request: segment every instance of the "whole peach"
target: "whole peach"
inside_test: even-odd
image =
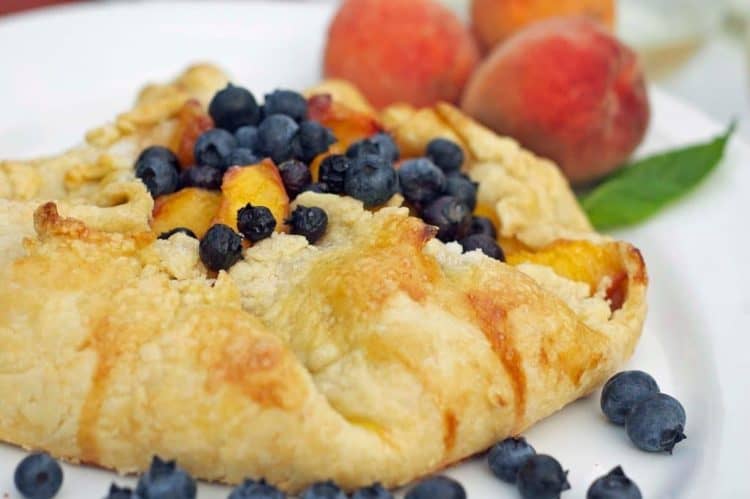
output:
[[[499,133],[513,137],[532,151],[556,161],[571,181],[578,184],[593,180],[611,171],[624,162],[643,139],[650,117],[650,107],[642,70],[634,53],[595,22],[581,16],[540,22],[520,32],[496,48],[475,73],[467,86],[461,106],[470,115]]]
[[[477,44],[469,31],[452,12],[433,0],[346,0],[340,8],[330,26],[324,56],[324,73],[326,77],[347,79],[354,83],[377,108],[396,102],[405,102],[418,106],[426,106],[441,100],[457,102],[464,86],[479,59]]]
[[[490,49],[497,43],[505,39],[520,29],[534,22],[545,20],[551,17],[574,15],[587,15],[613,29],[616,8],[615,0],[472,0],[471,7],[471,14],[472,24],[479,41],[485,49]]]

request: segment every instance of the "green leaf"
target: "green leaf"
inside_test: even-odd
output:
[[[690,191],[717,166],[723,157],[726,146],[736,127],[734,122],[725,133],[709,142],[677,149],[642,159],[620,169],[595,188],[578,199],[596,229],[607,229],[635,224],[643,221],[656,213],[671,202]]]

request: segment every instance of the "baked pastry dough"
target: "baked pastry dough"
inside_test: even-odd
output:
[[[429,111],[468,149],[470,174],[481,181],[480,202],[493,208],[508,246],[508,264],[435,240],[434,229],[396,205],[369,212],[356,199],[305,192],[294,203],[322,207],[330,217],[327,233],[314,247],[301,236],[278,233],[244,251],[244,258],[229,271],[210,276],[199,261],[196,241],[180,233],[161,241],[148,228],[152,202],[141,183],[130,181],[124,167],[115,177],[72,192],[65,187],[66,165],[112,147],[91,145],[25,167],[40,179],[35,193],[19,195],[4,163],[7,200],[0,201],[0,440],[29,448],[44,449],[59,457],[128,472],[146,470],[152,454],[175,459],[197,477],[235,484],[247,476],[262,477],[288,491],[297,491],[311,482],[330,478],[349,489],[379,481],[390,487],[400,485],[481,451],[500,439],[519,432],[596,388],[629,358],[639,337],[645,313],[646,271],[639,252],[631,246],[593,233],[555,166],[490,133],[445,104]],[[402,135],[414,113],[407,110],[393,133],[401,144],[422,139]],[[146,129],[136,133],[139,145],[159,141]],[[148,128],[156,134],[170,117]],[[114,163],[135,157],[126,153]]]

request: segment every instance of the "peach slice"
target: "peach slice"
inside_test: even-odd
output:
[[[200,135],[214,126],[212,119],[202,107],[199,101],[192,99],[185,102],[185,103],[177,115],[177,125],[169,144],[170,149],[175,152],[180,162],[182,169],[186,169],[192,167],[195,162],[194,153],[193,153],[195,142]]]
[[[370,136],[383,130],[381,124],[369,114],[357,111],[333,99],[330,94],[318,94],[311,96],[308,100],[309,118],[318,122],[331,129],[338,140],[338,144],[345,150],[351,144],[356,141]]]
[[[284,231],[284,221],[289,212],[289,199],[276,166],[268,159],[260,163],[245,167],[231,167],[223,177],[221,203],[214,223],[223,223],[237,230],[237,211],[249,203],[255,206],[264,206],[269,208],[277,222],[276,231]]]
[[[211,225],[212,221],[216,215],[221,201],[221,194],[203,189],[191,187],[183,189],[174,193],[158,197],[155,201],[153,211],[152,229],[157,235],[178,227],[184,227],[193,231],[200,239]]]

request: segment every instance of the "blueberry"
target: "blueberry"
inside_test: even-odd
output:
[[[398,160],[400,156],[399,150],[392,137],[386,133],[379,133],[364,139],[362,139],[350,145],[346,152],[346,156],[353,159],[363,155],[373,154],[378,155],[391,162]]]
[[[437,237],[442,241],[447,242],[462,239],[469,229],[471,222],[471,210],[464,203],[452,196],[442,196],[428,205],[422,213],[422,217],[426,223],[438,227],[438,232]]]
[[[671,454],[675,445],[686,438],[684,432],[686,421],[686,414],[681,404],[674,398],[666,394],[658,393],[638,402],[627,416],[625,425],[627,433],[633,443],[642,450],[653,452],[667,451]]]
[[[659,388],[655,380],[645,372],[639,371],[624,371],[613,376],[606,383],[602,391],[600,402],[601,409],[610,421],[619,425],[624,425],[628,414],[637,403],[654,394],[659,393]]]
[[[161,146],[151,146],[146,148],[141,152],[136,161],[136,169],[139,162],[147,158],[158,158],[172,165],[177,171],[180,167],[179,160],[175,154],[168,148]]]
[[[441,138],[437,138],[428,143],[426,150],[426,155],[440,168],[447,174],[459,171],[464,161],[464,153],[460,146],[449,140]]]
[[[277,164],[287,160],[293,158],[296,152],[295,149],[296,142],[295,138],[299,128],[298,124],[292,119],[286,115],[274,114],[269,116],[262,122],[258,128],[258,151],[261,155],[269,157]]]
[[[379,483],[375,483],[369,486],[360,488],[354,492],[351,499],[393,499],[393,495]]]
[[[307,163],[311,162],[316,156],[327,151],[330,145],[336,142],[336,138],[330,130],[319,123],[314,121],[307,121],[300,124],[296,140],[298,141],[297,151],[298,150],[300,159]]]
[[[324,158],[320,165],[319,172],[319,180],[327,185],[330,193],[341,194],[345,194],[345,183],[346,173],[353,164],[352,160],[342,155],[333,154]]]
[[[258,105],[253,94],[246,89],[241,87],[235,86],[230,83],[226,87],[215,94],[209,105],[209,113],[217,127],[233,132],[242,126],[251,125],[256,125],[259,121],[260,117],[260,113]]]
[[[184,170],[181,174],[181,183],[183,187],[194,187],[211,190],[216,190],[220,189],[223,179],[224,172],[221,169],[209,166],[197,166]]]
[[[446,180],[443,172],[428,159],[423,158],[404,161],[401,165],[398,171],[401,191],[406,199],[410,202],[420,204],[429,202],[439,197],[445,187]]]
[[[291,233],[305,236],[309,243],[313,244],[319,240],[325,232],[328,224],[328,218],[326,212],[322,209],[318,207],[312,207],[298,206],[291,214],[290,218],[286,220],[286,223],[291,226]]]
[[[414,487],[405,495],[405,499],[466,499],[467,495],[462,485],[458,482],[448,477],[442,476],[436,476],[425,479]]]
[[[474,216],[472,219],[471,225],[469,229],[469,235],[482,234],[490,237],[493,239],[497,239],[497,234],[496,229],[493,224],[491,220],[485,217],[479,216]]]
[[[258,146],[258,129],[254,126],[244,126],[237,129],[234,134],[238,147],[249,149],[252,151],[256,151]]]
[[[260,162],[260,158],[257,157],[250,149],[237,147],[230,154],[228,158],[228,162],[230,166],[247,166],[255,164]]]
[[[493,474],[502,480],[509,483],[515,483],[519,469],[525,463],[527,459],[536,454],[535,449],[522,437],[510,437],[494,445],[489,452],[488,457],[488,463]]]
[[[454,173],[447,176],[444,193],[448,195],[456,197],[467,205],[472,212],[475,208],[477,203],[477,197],[478,183],[474,182],[466,175],[462,173]]]
[[[288,195],[292,198],[296,197],[312,180],[311,172],[306,164],[298,160],[289,160],[282,163],[278,168],[285,188]]]
[[[14,477],[15,486],[22,495],[24,497],[28,499],[48,499],[54,497],[62,486],[63,478],[63,473],[62,469],[56,460],[46,453],[34,453],[25,457],[18,465],[15,470]]]
[[[328,193],[330,192],[327,184],[323,182],[318,182],[309,184],[302,189],[303,193],[308,191],[318,193]]]
[[[587,495],[587,499],[641,499],[642,495],[637,485],[627,477],[621,467],[617,466],[606,475],[601,477],[594,481],[588,490]]]
[[[194,148],[194,156],[197,164],[203,166],[209,166],[225,170],[231,165],[229,159],[232,152],[237,146],[237,142],[234,136],[225,130],[216,128],[207,131],[200,135],[196,141]]]
[[[140,477],[136,489],[136,494],[142,499],[194,499],[196,496],[196,482],[187,472],[176,465],[175,461],[163,461],[158,456],[154,456],[151,463],[149,470]]]
[[[180,177],[177,169],[173,163],[158,155],[148,155],[136,161],[135,170],[135,175],[144,183],[153,198],[176,191],[179,186]]]
[[[478,249],[491,258],[501,261],[505,261],[505,255],[501,248],[493,238],[482,234],[473,234],[464,238],[459,241],[465,253]]]
[[[209,270],[216,271],[228,269],[240,260],[242,253],[242,237],[225,224],[215,224],[205,234],[199,245],[199,255],[203,263]]]
[[[564,472],[559,462],[551,456],[540,454],[529,457],[526,461],[520,468],[517,477],[517,485],[521,496],[525,499],[552,499],[559,498],[561,493],[570,488],[567,478],[567,471]]]
[[[308,108],[306,99],[300,94],[294,91],[288,90],[282,90],[280,89],[265,95],[264,106],[264,113],[268,116],[275,114],[285,115],[298,122],[304,120],[307,116]]]
[[[228,499],[286,499],[286,495],[282,492],[272,485],[267,483],[264,479],[257,481],[246,479],[243,484],[236,487],[229,496]]]
[[[346,494],[333,482],[329,480],[329,481],[315,483],[309,487],[300,495],[300,499],[347,499]]]
[[[173,235],[177,233],[182,233],[192,238],[197,239],[196,235],[193,231],[188,228],[184,227],[178,227],[162,233],[158,237],[158,239],[165,240],[169,239]]]
[[[108,495],[103,499],[139,499],[137,495],[135,495],[132,489],[128,487],[120,487],[114,483],[112,483],[109,490]]]
[[[379,156],[366,154],[353,160],[353,164],[346,172],[344,189],[346,194],[363,202],[365,208],[381,205],[390,199],[399,189],[398,175],[391,163]]]
[[[262,206],[253,206],[249,204],[239,209],[237,213],[237,224],[239,232],[243,234],[245,238],[254,243],[270,236],[276,227],[277,223],[272,213],[269,208]]]

